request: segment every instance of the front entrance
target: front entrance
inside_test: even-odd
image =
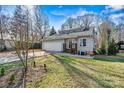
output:
[[[69,40],[65,40],[65,43],[63,45],[63,52],[72,53],[73,54],[77,54],[77,44],[75,39],[71,39]]]

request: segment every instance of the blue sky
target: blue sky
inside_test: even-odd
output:
[[[117,23],[123,20],[120,19],[124,19],[124,6],[120,5],[111,5],[113,6],[105,5],[43,5],[45,6],[41,6],[45,13],[47,14],[50,21],[50,25],[55,27],[56,29],[60,29],[61,24],[64,23],[67,18],[70,17],[76,18],[78,16],[85,15],[83,14],[91,13],[101,15],[105,17],[105,16],[110,18],[112,20]]]
[[[54,26],[57,30],[61,28],[61,24],[63,24],[68,17],[71,17],[76,18],[78,16],[85,15],[83,14],[91,13],[103,16],[104,18],[105,16],[110,18],[110,19],[116,23],[121,22],[124,22],[124,6],[122,5],[43,5],[41,6],[40,6],[47,15],[49,19],[50,26]],[[12,10],[16,7],[14,6],[8,6],[8,10],[9,12],[14,11]],[[123,18],[123,21],[122,20]]]
[[[55,5],[49,6],[51,5],[45,5],[47,6],[42,6],[42,8],[44,11],[48,16],[50,21],[50,25],[56,26],[55,27],[56,29],[60,29],[61,24],[65,22],[65,20],[69,17],[74,17],[75,18],[77,16],[85,14],[87,12],[91,12],[98,13],[105,9],[105,6],[95,6],[91,5],[93,6],[85,5],[86,6],[80,5]]]

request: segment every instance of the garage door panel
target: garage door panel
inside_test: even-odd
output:
[[[47,42],[43,42],[43,49],[49,51],[62,51],[63,49],[63,42],[61,41],[51,41]]]

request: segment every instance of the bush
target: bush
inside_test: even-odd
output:
[[[114,41],[113,39],[110,43],[109,47],[108,48],[108,55],[116,55],[117,52],[119,48],[118,47],[118,46]]]
[[[40,49],[41,48],[41,44],[39,43],[34,43],[33,46],[30,47],[30,49]]]
[[[1,68],[1,75],[2,77],[5,73],[5,68]]]
[[[11,84],[15,79],[16,81],[16,78],[14,74],[12,75],[11,75],[10,80]]]
[[[117,53],[119,48],[118,47],[118,46],[115,42],[113,38],[111,41],[111,43],[110,41],[107,51],[108,49],[108,55],[116,55],[116,53]],[[106,50],[104,46],[103,47],[97,50],[96,53],[96,54],[101,55],[105,55],[106,54]]]
[[[7,49],[5,45],[1,48],[0,47],[0,52],[6,51]]]
[[[8,50],[7,49],[5,45],[4,47],[4,51]]]
[[[105,55],[106,54],[106,50],[103,48],[101,48],[95,51],[95,53],[99,55]]]

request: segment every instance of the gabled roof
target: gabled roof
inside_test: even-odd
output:
[[[89,30],[83,31],[70,33],[65,34],[61,34],[50,36],[44,38],[44,41],[57,40],[65,39],[72,38],[85,37],[92,37],[93,33],[92,31],[94,30],[91,29]]]
[[[79,32],[88,31],[90,29],[82,28],[71,28],[73,29],[63,30],[58,33],[60,34],[64,34],[75,33]]]

